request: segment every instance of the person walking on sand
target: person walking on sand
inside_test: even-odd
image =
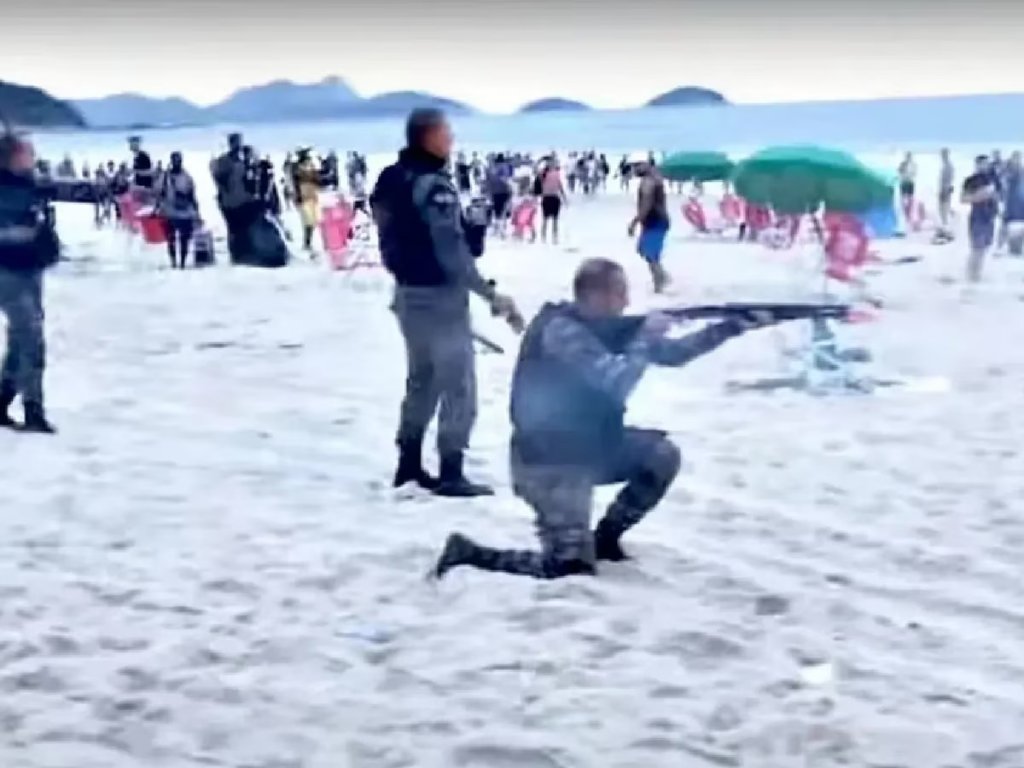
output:
[[[393,485],[397,488],[411,482],[440,496],[469,497],[493,494],[488,486],[469,481],[464,474],[464,456],[476,418],[477,400],[475,362],[470,313],[470,293],[484,299],[494,315],[504,317],[515,331],[522,331],[522,318],[512,299],[497,292],[494,283],[481,277],[475,258],[483,250],[470,247],[458,191],[447,169],[454,136],[442,110],[427,108],[413,110],[406,123],[406,144],[396,163],[383,170],[370,197],[371,211],[378,228],[382,262],[395,279],[394,310],[405,345],[407,365],[406,387],[396,439],[400,455]],[[440,460],[439,478],[426,473],[422,463],[422,446],[429,423],[438,410],[437,448]]]
[[[150,205],[153,201],[153,191],[155,183],[155,170],[150,155],[142,147],[141,137],[134,136],[129,138],[129,148],[132,155],[132,193],[141,205]]]
[[[642,319],[621,317],[629,301],[629,285],[621,265],[606,259],[591,259],[580,265],[573,282],[573,302],[547,303],[526,329],[512,379],[510,412],[513,430],[509,448],[513,492],[534,509],[541,551],[500,550],[480,545],[458,532],[450,535],[431,575],[439,579],[458,566],[546,579],[595,574],[598,562],[627,560],[620,539],[662,501],[680,469],[681,452],[662,430],[625,427],[627,400],[650,365],[681,367],[747,331],[772,323],[772,317],[723,320],[681,338],[667,338],[673,320],[657,312]],[[595,529],[591,529],[592,501],[596,486],[625,484]]]
[[[655,293],[661,293],[670,281],[669,277],[661,263],[666,238],[670,228],[670,220],[667,208],[667,199],[664,181],[654,165],[647,156],[641,154],[632,158],[633,174],[640,178],[638,193],[637,211],[628,228],[629,237],[633,237],[639,226],[641,232],[637,241],[637,251],[647,264],[651,273]]]
[[[259,215],[259,208],[254,189],[250,183],[251,175],[250,161],[244,151],[243,137],[239,132],[228,135],[228,151],[211,162],[211,173],[217,189],[217,201],[227,228],[227,243],[232,262],[244,260],[251,249],[249,228]]]
[[[311,156],[311,148],[302,147],[296,152],[297,162],[294,172],[294,185],[303,231],[303,248],[314,258],[313,252],[312,239],[320,220],[320,206],[319,199],[321,175],[321,169]]]
[[[952,199],[955,187],[955,169],[951,160],[949,148],[943,148],[940,153],[940,159],[941,163],[938,184],[938,209],[939,225],[935,240],[941,243],[952,241],[953,235],[951,226],[952,214]]]
[[[1022,242],[1024,242],[1024,232],[1021,231],[1024,226],[1024,169],[1020,152],[1013,152],[1006,164],[1003,181],[1003,212],[1001,225],[1002,245],[1008,245],[1010,254],[1017,256],[1022,255]]]
[[[968,228],[970,244],[970,253],[967,266],[967,279],[971,284],[980,281],[985,257],[995,238],[996,219],[999,213],[999,187],[988,156],[981,155],[976,158],[974,173],[965,179],[962,189],[961,202],[970,205]]]
[[[916,182],[917,168],[911,152],[907,152],[898,169],[900,195],[901,199],[901,208],[907,222],[912,218],[912,210],[916,189]]]
[[[568,205],[568,197],[562,180],[560,163],[553,157],[542,172],[540,178],[542,219],[541,236],[542,243],[547,241],[549,222],[551,227],[552,243],[557,245],[559,240],[559,218],[563,205]]]
[[[196,222],[199,217],[199,208],[196,196],[194,180],[184,168],[182,154],[176,151],[171,154],[169,167],[164,174],[158,197],[158,209],[167,223],[167,245],[172,269],[185,269],[192,237]]]

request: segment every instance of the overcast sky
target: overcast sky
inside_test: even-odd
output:
[[[532,99],[552,95],[576,98],[601,107],[630,107],[678,84],[698,84],[717,89],[737,103],[1024,91],[1024,0],[618,0],[476,0],[117,0],[0,0],[3,32],[0,44],[0,78],[45,88],[61,98],[83,98],[130,90],[158,96],[178,95],[206,105],[242,86],[283,78],[307,82],[338,74],[364,95],[399,89],[429,90],[492,111],[509,111]]]

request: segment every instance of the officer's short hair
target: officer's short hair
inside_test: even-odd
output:
[[[431,107],[413,109],[407,118],[405,130],[406,143],[408,147],[421,147],[427,134],[445,122],[446,116],[442,109]]]
[[[621,265],[614,261],[604,258],[593,258],[585,261],[580,265],[574,277],[573,288],[574,297],[578,300],[599,292],[607,291],[611,287],[612,279],[624,273]]]
[[[25,149],[25,142],[24,138],[13,132],[0,134],[0,169],[5,170],[11,170],[15,158],[17,154]]]

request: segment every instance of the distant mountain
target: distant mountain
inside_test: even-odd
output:
[[[432,107],[441,109],[453,115],[473,113],[473,108],[461,102],[418,91],[398,91],[379,94],[348,105],[343,112],[343,116],[373,116],[404,115],[413,109]]]
[[[41,89],[0,81],[0,113],[9,121],[15,125],[26,127],[62,127],[77,128],[86,126],[86,121],[75,107],[50,95]]]
[[[367,98],[360,97],[342,78],[330,77],[317,83],[303,84],[280,80],[239,90],[220,103],[203,108],[182,99],[154,99],[135,94],[123,94],[76,102],[90,126],[99,129],[149,127],[220,122],[251,123],[296,120],[336,119],[403,115],[418,107],[437,107],[454,114],[467,114],[475,111],[466,104],[422,92],[404,91],[385,93]]]
[[[335,116],[352,105],[361,101],[359,96],[342,78],[330,77],[317,83],[309,84],[300,84],[285,80],[280,80],[239,90],[222,102],[207,109],[208,118],[219,121],[238,122],[256,122],[282,120],[326,118]]]
[[[206,120],[204,110],[188,101],[178,98],[156,99],[136,94],[124,93],[96,99],[78,100],[73,102],[82,114],[90,127],[97,128],[127,127],[134,126],[167,126],[200,123]]]
[[[722,94],[712,90],[694,86],[687,86],[677,88],[662,94],[650,100],[645,106],[649,107],[725,105],[729,103]]]
[[[521,107],[518,111],[521,114],[552,112],[570,112],[593,111],[590,106],[581,102],[558,97],[551,97],[530,102]]]

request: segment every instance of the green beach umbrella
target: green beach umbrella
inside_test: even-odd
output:
[[[892,184],[883,176],[846,152],[821,147],[801,145],[765,148],[738,164],[734,176],[736,192],[749,202],[760,205],[769,205],[779,213],[796,214],[817,210],[821,206],[836,212],[861,213],[892,201]]]
[[[660,163],[658,168],[664,178],[674,181],[715,181],[726,180],[732,175],[735,165],[724,153],[711,151],[685,151],[672,154]]]

